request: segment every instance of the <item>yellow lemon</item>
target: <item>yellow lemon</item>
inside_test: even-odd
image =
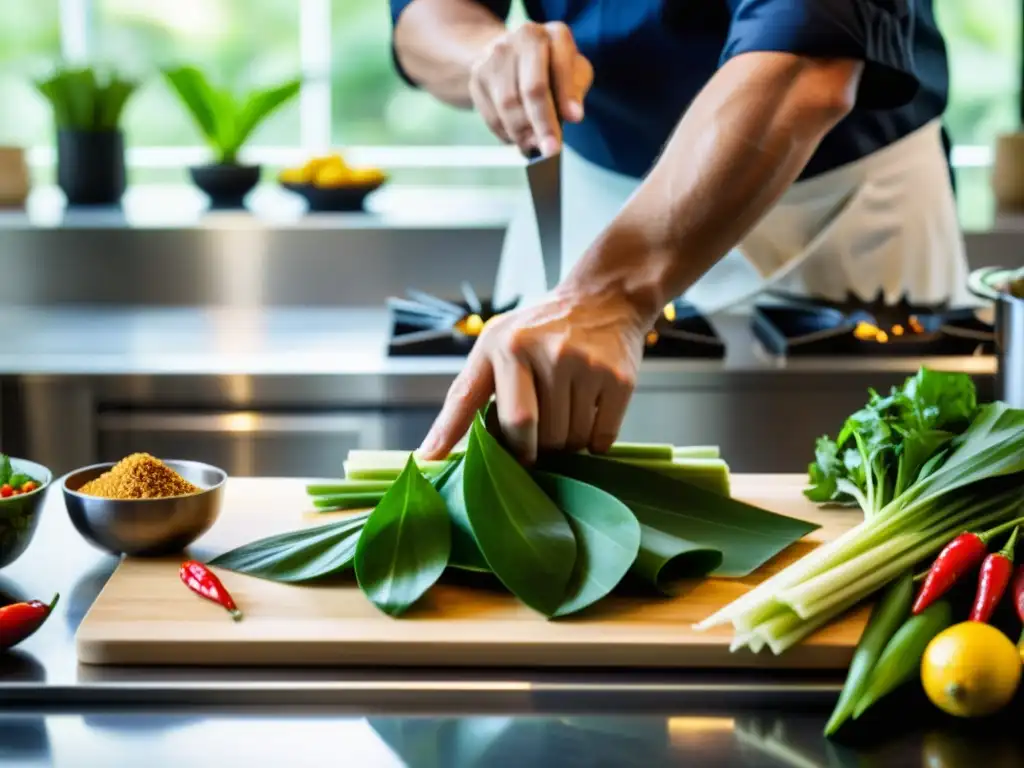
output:
[[[1021,658],[1015,645],[1001,632],[990,625],[978,622],[964,622],[946,629],[934,638],[926,648],[921,665],[921,678],[924,689],[929,698],[937,707],[951,715],[962,717],[975,717],[988,715],[1001,709],[1013,698],[1021,678]]]

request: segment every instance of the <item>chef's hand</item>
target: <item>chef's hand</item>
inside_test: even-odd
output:
[[[495,135],[504,142],[516,145],[525,152],[535,149],[547,156],[557,153],[561,146],[560,114],[566,121],[577,122],[583,119],[583,100],[593,81],[593,69],[589,61],[579,53],[568,26],[558,22],[539,24],[529,22],[496,38],[472,67],[469,85],[469,92],[474,105]]]
[[[557,291],[537,305],[514,310],[490,321],[478,339],[464,368],[451,386],[442,410],[418,453],[425,459],[444,458],[470,427],[475,415],[495,393],[499,422],[508,445],[523,462],[533,462],[539,450],[584,449],[600,454],[608,450],[617,437],[634,385],[646,332],[645,323],[632,305],[613,294],[579,299]]]

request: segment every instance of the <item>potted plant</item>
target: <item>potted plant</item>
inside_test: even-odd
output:
[[[258,183],[261,169],[258,165],[239,164],[238,153],[257,127],[275,111],[300,93],[300,81],[296,79],[264,89],[257,89],[238,99],[227,90],[214,87],[201,71],[193,67],[181,67],[163,72],[166,79],[192,117],[206,142],[214,152],[214,163],[189,169],[193,182],[208,195],[214,208],[241,208],[245,197]]]
[[[52,106],[57,130],[57,170],[58,184],[67,197],[68,205],[110,205],[119,203],[126,186],[123,133],[120,128],[120,120],[127,102],[137,88],[137,83],[112,73],[105,77],[100,76],[91,68],[62,68],[46,79],[35,84]]]

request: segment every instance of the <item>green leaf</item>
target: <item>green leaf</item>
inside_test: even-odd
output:
[[[219,152],[223,150],[223,127],[227,106],[222,97],[213,87],[202,72],[194,67],[182,67],[164,72],[165,79],[182,102],[198,127],[202,136],[213,149]]]
[[[97,109],[96,128],[101,131],[112,131],[117,129],[126,103],[136,89],[136,84],[119,78],[115,76],[101,92]]]
[[[523,468],[486,430],[482,419],[478,414],[471,428],[464,464],[463,490],[467,516],[473,533],[488,565],[501,582],[523,602],[546,616],[552,616],[561,606],[576,559],[576,543],[573,531],[565,516]]]
[[[715,576],[740,577],[748,575],[783,550],[819,526],[765,510],[636,466],[586,454],[553,454],[542,456],[538,464],[539,469],[574,478],[605,490],[629,506],[641,524],[690,542],[700,548],[720,550],[724,556],[722,564],[714,572]]]
[[[478,572],[491,572],[475,538],[466,508],[464,493],[464,470],[463,457],[459,457],[445,470],[432,481],[440,494],[448,510],[451,523],[452,539],[452,549],[449,565],[454,568]]]
[[[721,566],[724,558],[720,550],[700,545],[659,530],[650,526],[640,524],[641,535],[638,555],[630,570],[630,574],[656,589],[663,594],[671,596],[675,593],[677,582],[687,579],[702,578]]]
[[[608,595],[621,581],[635,561],[639,552],[641,537],[640,526],[630,509],[613,496],[593,486],[569,478],[536,471],[532,478],[566,516],[576,539],[576,560],[563,601],[553,615],[564,616],[582,610]]]
[[[419,472],[414,459],[410,456],[407,465],[367,520],[356,549],[355,572],[360,587],[366,596],[383,612],[392,616],[400,615],[416,602],[439,578],[447,566],[451,550],[451,535],[448,511],[439,493]]]
[[[208,564],[240,573],[277,582],[298,583],[342,573],[352,565],[360,533],[370,513],[362,513],[337,522],[265,538],[232,550],[212,559]]]
[[[0,485],[7,484],[9,483],[12,477],[13,473],[12,465],[10,459],[7,455],[0,454]]]
[[[288,101],[296,97],[300,93],[301,83],[300,79],[294,79],[283,84],[262,90],[255,91],[248,95],[237,114],[232,140],[226,148],[230,151],[237,152],[249,138],[256,128],[274,112]]]

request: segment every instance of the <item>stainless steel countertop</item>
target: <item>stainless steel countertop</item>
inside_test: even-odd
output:
[[[1008,722],[952,723],[939,719],[925,702],[912,696],[894,703],[900,717],[870,719],[838,743],[827,742],[820,733],[839,688],[840,680],[734,674],[616,673],[585,671],[568,674],[527,670],[224,670],[78,667],[74,653],[73,634],[117,562],[91,548],[71,529],[59,494],[51,491],[36,538],[23,557],[1,574],[0,589],[26,597],[49,598],[55,590],[63,595],[54,614],[41,630],[11,653],[0,656],[0,763],[7,765],[177,768],[182,765],[321,766],[329,754],[346,766],[602,766],[735,765],[832,768],[843,765],[1020,765],[1024,749]],[[468,756],[486,753],[486,760],[474,763]]]
[[[43,376],[224,375],[239,374],[281,376],[290,375],[399,378],[440,376],[451,379],[464,365],[462,357],[387,357],[388,317],[386,309],[202,308],[57,308],[7,307],[0,309],[0,328],[10,329],[0,354],[0,375]],[[728,347],[724,361],[691,359],[645,361],[641,376],[640,387],[672,386],[684,380],[709,381],[725,375],[815,373],[911,373],[923,365],[988,375],[996,371],[993,357],[877,358],[774,358],[765,353],[752,336],[747,315],[742,313],[719,315],[711,319]]]

